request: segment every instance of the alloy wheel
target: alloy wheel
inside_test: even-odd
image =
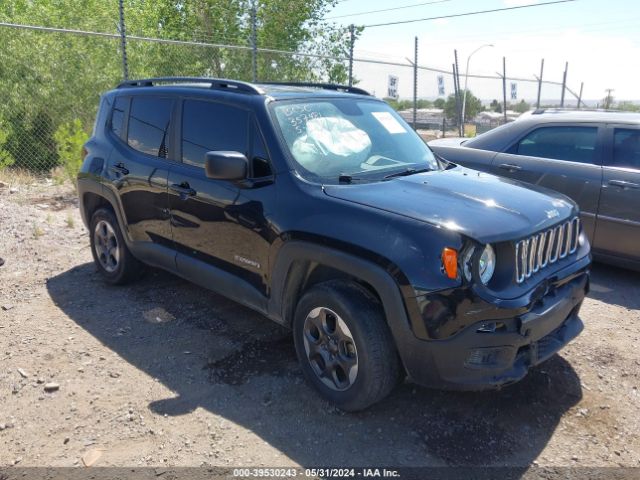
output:
[[[120,258],[120,251],[116,234],[114,229],[106,220],[100,220],[96,225],[94,231],[94,247],[97,259],[101,265],[108,273],[112,273],[117,269]]]
[[[333,390],[343,391],[352,386],[356,379],[358,371],[358,357],[355,342],[349,328],[341,317],[335,312],[325,307],[316,307],[306,317],[303,330],[304,345],[309,363],[317,377],[327,386]]]

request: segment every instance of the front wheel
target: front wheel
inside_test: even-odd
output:
[[[355,283],[343,281],[329,281],[314,286],[304,294],[297,306],[293,326],[296,351],[306,379],[323,397],[345,411],[361,410],[379,401],[390,393],[398,382],[400,375],[400,364],[393,340],[383,314],[382,308],[377,299]]]

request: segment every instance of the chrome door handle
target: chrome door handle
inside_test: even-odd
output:
[[[522,170],[522,167],[518,165],[514,164],[501,164],[500,163],[499,168],[506,170],[510,171],[508,172],[513,172]]]
[[[623,188],[624,189],[640,189],[640,184],[625,181],[621,180],[609,180],[608,183],[609,185]]]

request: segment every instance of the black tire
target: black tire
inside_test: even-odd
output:
[[[305,378],[323,397],[343,410],[352,412],[364,409],[386,397],[400,381],[401,366],[391,333],[385,320],[382,307],[375,297],[355,283],[341,280],[334,280],[315,285],[304,294],[297,305],[293,327],[296,352]],[[335,371],[341,368],[331,368],[336,357],[343,353],[327,352],[330,347],[323,347],[332,340],[320,340],[314,342],[317,335],[313,333],[316,321],[322,323],[323,310],[325,317],[335,312],[346,325],[355,344],[355,352],[349,352],[351,357],[355,354],[357,368],[355,378],[352,382],[347,375],[326,374],[330,370]],[[348,385],[341,390],[337,389],[336,380],[337,376],[344,380],[340,385]],[[317,363],[325,364],[324,375],[315,372],[322,369]],[[314,354],[318,348],[325,348],[321,355]],[[324,363],[325,354],[329,355],[329,364]],[[326,384],[331,382],[335,383],[331,387]],[[306,348],[313,350],[309,355]],[[310,322],[305,325],[309,316]],[[315,311],[317,317],[312,316]]]
[[[143,265],[131,253],[127,247],[116,217],[112,210],[105,208],[100,208],[94,212],[90,224],[90,234],[91,250],[94,261],[98,270],[107,282],[114,285],[122,285],[140,277],[143,270]],[[113,235],[112,240],[116,239],[110,244],[113,250],[114,255],[109,256],[110,261],[105,260],[104,245],[97,245],[96,230],[100,225],[102,231],[108,231],[108,235]],[[117,256],[117,262],[112,261]]]

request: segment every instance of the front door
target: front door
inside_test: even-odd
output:
[[[600,139],[604,131],[594,124],[579,124],[577,125],[550,125],[540,126],[531,130],[524,135],[505,152],[500,153],[494,157],[492,165],[493,173],[549,188],[564,194],[573,199],[580,206],[583,229],[591,242],[594,238],[595,226],[602,176]]]
[[[193,259],[231,274],[244,280],[262,293],[266,293],[266,274],[268,270],[268,255],[270,242],[267,215],[275,197],[274,182],[247,184],[207,178],[205,173],[204,162],[206,152],[220,150],[241,152],[250,159],[263,156],[257,154],[254,144],[260,136],[254,125],[253,117],[249,111],[230,105],[208,101],[185,99],[182,105],[181,163],[172,168],[169,175],[169,200],[173,238],[178,252],[190,258],[177,257],[178,270],[193,271]],[[269,164],[259,163],[263,168],[270,169]]]
[[[640,260],[640,126],[608,126],[607,131],[607,153],[603,170],[602,190],[597,220],[596,234],[594,248],[606,254]]]

